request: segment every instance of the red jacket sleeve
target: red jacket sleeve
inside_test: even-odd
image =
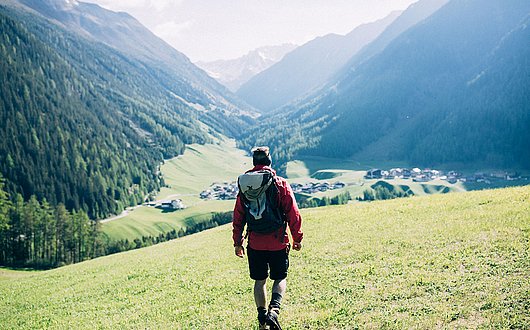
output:
[[[286,180],[282,179],[279,183],[280,197],[280,203],[285,214],[286,215],[289,228],[294,241],[297,242],[301,242],[303,238],[303,233],[301,229],[302,224],[302,220],[296,201],[294,194],[290,186]]]
[[[234,208],[232,225],[233,227],[233,236],[234,246],[243,245],[244,238],[243,237],[243,233],[245,225],[245,212],[244,207],[242,203],[240,195],[238,194]]]

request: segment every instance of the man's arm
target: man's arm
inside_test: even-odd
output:
[[[280,203],[285,214],[286,215],[289,228],[294,241],[293,244],[293,249],[297,250],[301,250],[301,242],[303,238],[303,233],[301,229],[302,224],[302,220],[296,201],[294,194],[289,184],[284,179],[282,186],[283,193],[280,194],[281,198]]]
[[[236,255],[242,258],[244,255],[243,241],[244,241],[243,235],[245,214],[244,208],[239,194],[238,195],[236,201],[235,207],[234,208],[232,225],[233,227],[233,237],[232,235]]]

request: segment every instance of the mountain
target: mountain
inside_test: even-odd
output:
[[[267,69],[274,64],[278,62],[288,53],[297,47],[295,44],[286,43],[278,46],[267,46],[256,49],[239,58],[230,60],[219,60],[211,62],[206,62],[200,61],[195,64],[207,72],[212,77],[216,79],[222,84],[234,92],[238,90],[243,84],[259,73]]]
[[[143,201],[147,195],[164,185],[157,168],[165,158],[173,157],[183,152],[185,144],[210,142],[212,134],[223,133],[234,136],[243,123],[252,123],[252,118],[239,115],[244,111],[210,89],[207,84],[226,90],[201,70],[183,62],[184,67],[205,77],[206,87],[200,84],[200,76],[180,75],[168,69],[164,63],[128,54],[57,22],[44,17],[21,3],[11,1],[0,5],[0,73],[2,81],[0,88],[0,171],[5,180],[5,188],[13,199],[18,194],[27,199],[35,195],[39,201],[46,200],[53,205],[64,203],[69,210],[84,210],[93,219],[121,212],[124,207]],[[45,1],[50,10],[68,10],[69,6],[79,9],[82,3],[59,1]],[[99,19],[103,29],[106,18]]]
[[[384,50],[356,66],[344,69],[345,74],[317,97],[309,98],[286,109],[284,113],[273,116],[257,130],[249,133],[244,143],[258,144],[275,143],[277,155],[280,159],[288,159],[297,154],[303,154],[376,160],[399,160],[426,166],[457,163],[469,166],[512,168],[530,168],[530,118],[528,52],[530,2],[526,1],[506,1],[452,0],[427,19],[405,31],[386,46]]]
[[[423,21],[449,2],[449,0],[422,0],[412,4],[396,19],[373,41],[352,57],[343,68],[350,69],[369,59],[373,56],[381,52],[392,41],[401,34],[415,25]]]
[[[241,86],[236,94],[247,102],[263,112],[268,112],[304,95],[312,90],[322,85],[354,55],[366,45],[375,39],[394,20],[399,16],[399,12],[393,12],[384,19],[371,23],[361,25],[346,35],[331,34],[317,38],[299,47],[285,56],[281,61],[257,75]]]
[[[156,36],[129,14],[122,12],[114,12],[103,8],[95,4],[81,2],[74,0],[9,0],[22,4],[25,8],[40,14],[73,32],[109,46],[158,70],[160,75],[171,76],[171,80],[178,80],[177,84],[189,86],[185,89],[175,91],[178,96],[183,98],[179,101],[193,106],[198,105],[206,111],[212,111],[218,121],[222,118],[217,112],[227,112],[234,115],[251,114],[255,111],[196,66],[184,55]],[[194,91],[189,91],[190,87]]]

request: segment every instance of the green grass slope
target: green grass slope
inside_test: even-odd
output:
[[[155,236],[198,223],[209,220],[214,212],[224,212],[233,210],[234,201],[208,200],[201,200],[199,196],[200,192],[209,188],[213,182],[234,182],[240,174],[251,167],[252,161],[243,151],[235,147],[235,141],[227,139],[217,141],[217,144],[208,144],[202,145],[194,144],[186,146],[184,154],[166,162],[161,168],[167,187],[162,188],[156,200],[172,199],[177,198],[182,199],[187,208],[179,211],[167,212],[151,207],[142,207],[131,210],[127,216],[103,224],[103,232],[111,240],[127,239],[131,241],[142,236]]]
[[[285,329],[355,329],[512,328],[530,328],[530,286],[530,186],[516,188],[416,197],[404,199],[303,210],[305,238],[302,252],[291,252],[291,265],[288,286],[281,317]],[[255,329],[255,311],[246,261],[234,257],[228,225],[151,247],[105,257],[49,271],[14,276],[11,272],[0,272],[0,329],[50,328],[55,329],[75,328],[88,329]]]

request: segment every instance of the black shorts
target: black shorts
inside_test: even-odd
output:
[[[281,280],[286,278],[287,276],[289,265],[288,252],[289,254],[289,248],[277,251],[268,251],[254,250],[247,246],[248,263],[249,262],[250,277],[255,280],[263,280],[267,279],[270,269],[270,278],[273,280]]]

